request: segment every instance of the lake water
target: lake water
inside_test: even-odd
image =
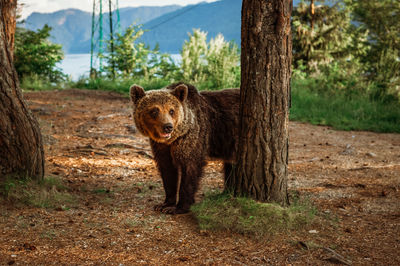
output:
[[[90,54],[66,54],[60,64],[58,65],[64,73],[68,75],[75,81],[79,79],[79,77],[84,76],[88,77],[90,72]],[[172,54],[171,56],[176,63],[180,63],[181,58],[180,54]],[[95,68],[98,65],[94,64]],[[95,62],[96,64],[96,59]]]
[[[64,58],[58,66],[59,66],[64,73],[70,76],[75,81],[81,76],[89,76],[90,68],[90,54],[66,54]]]

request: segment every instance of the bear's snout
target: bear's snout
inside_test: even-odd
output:
[[[173,127],[172,123],[167,123],[163,125],[163,132],[167,134],[171,133],[173,131]]]

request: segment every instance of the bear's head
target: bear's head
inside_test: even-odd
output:
[[[187,131],[184,121],[188,115],[186,108],[186,102],[188,94],[188,87],[184,84],[178,84],[175,88],[169,89],[164,89],[145,92],[143,88],[137,85],[132,85],[130,89],[130,97],[133,104],[133,115],[136,126],[142,134],[149,137],[153,140],[160,143],[170,144]]]

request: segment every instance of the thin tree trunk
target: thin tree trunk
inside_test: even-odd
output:
[[[268,1],[250,0],[243,0],[242,10],[241,47],[241,91],[239,141],[237,158],[234,169],[233,178],[227,180],[227,189],[233,191],[236,196],[241,195],[249,196],[261,201],[277,202],[283,205],[288,205],[287,183],[288,143],[288,119],[290,99],[290,86],[292,47],[290,28],[290,21],[292,6],[292,0],[272,0]]]
[[[314,0],[311,0],[310,6],[311,20],[311,30],[314,30],[314,26],[315,14],[315,9]]]
[[[28,177],[38,179],[43,178],[44,172],[44,155],[41,135],[38,123],[28,108],[22,96],[19,86],[18,77],[13,65],[13,52],[16,12],[16,0],[0,0],[0,103],[0,181],[9,176],[24,178]]]

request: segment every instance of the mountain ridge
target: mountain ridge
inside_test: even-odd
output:
[[[182,6],[174,5],[154,7],[152,6],[130,7],[120,9],[121,27],[123,32],[131,23],[143,24],[143,29],[148,29],[140,39],[153,48],[158,44],[161,52],[178,53],[181,49],[184,41],[188,39],[188,34],[197,29],[208,32],[208,39],[215,37],[219,33],[223,34],[226,41],[233,41],[240,46],[241,12],[242,0],[222,0],[208,3],[204,2],[193,5]],[[65,53],[90,53],[91,29],[91,21],[92,17],[91,13],[76,9],[66,9],[50,13],[44,13],[34,12],[27,18],[22,26],[31,30],[36,30],[47,24],[53,28],[51,32],[51,41],[62,45]],[[108,36],[108,27],[104,25],[104,36]],[[108,23],[108,13],[103,13],[107,21]],[[294,0],[294,5],[297,5],[300,0]]]
[[[161,51],[173,53],[178,53],[182,47],[184,41],[188,39],[188,33],[190,33],[195,29],[199,29],[208,32],[208,39],[215,37],[219,33],[223,34],[226,41],[233,41],[240,45],[240,34],[241,8],[242,0],[222,0],[209,3],[200,3],[196,5],[187,6],[175,11],[163,15],[144,24],[144,29],[152,29],[144,34],[142,38],[143,41],[153,47],[158,43]]]
[[[21,26],[30,30],[36,30],[43,27],[46,23],[52,28],[51,35],[51,41],[62,45],[65,53],[90,53],[91,27],[92,13],[77,9],[71,8],[48,13],[34,12],[30,15],[27,18]],[[175,5],[171,5],[167,6],[155,7],[150,6],[132,7],[120,8],[120,22],[122,30],[123,30],[133,23],[145,23],[166,13],[174,11],[181,8],[181,6]],[[104,19],[104,35],[108,34],[108,28],[106,22],[108,23],[108,13],[103,13]],[[114,21],[116,21],[116,14],[113,12]]]

